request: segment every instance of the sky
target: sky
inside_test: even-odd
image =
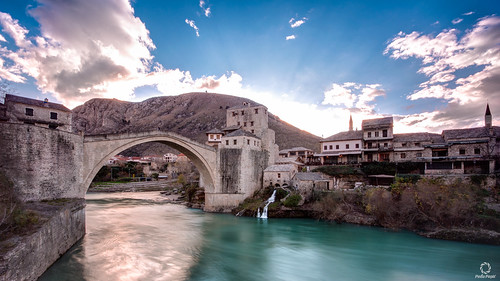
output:
[[[14,94],[39,99],[47,98],[73,108],[92,98],[110,98],[138,102],[156,96],[168,96],[191,92],[221,93],[248,98],[263,104],[282,120],[323,138],[347,129],[350,114],[356,128],[361,129],[361,121],[365,119],[394,116],[394,133],[425,132],[440,133],[443,129],[464,128],[483,126],[486,103],[490,105],[494,125],[500,124],[500,1],[439,1],[314,1],[246,1],[186,0],[182,1],[144,0],[43,0],[29,1],[17,0],[0,3],[0,80],[7,83]]]

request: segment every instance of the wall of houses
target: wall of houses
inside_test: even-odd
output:
[[[49,128],[49,125],[56,125],[57,129],[66,131],[71,132],[71,112],[67,112],[47,107],[47,108],[28,105],[17,103],[7,102],[7,118],[12,122],[24,123],[25,122],[31,122],[35,123],[40,126],[44,127]],[[32,116],[25,113],[27,108],[32,110]]]

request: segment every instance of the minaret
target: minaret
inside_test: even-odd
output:
[[[485,115],[485,127],[487,128],[491,128],[492,124],[492,116],[489,108],[489,104],[487,102],[487,105]]]
[[[353,131],[353,126],[352,115],[350,115],[349,126],[349,131]]]

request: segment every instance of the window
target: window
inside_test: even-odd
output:
[[[232,114],[233,117],[238,115],[239,114],[235,111],[233,111]]]
[[[250,145],[250,141],[251,140],[247,139],[247,145]]]
[[[359,148],[359,144],[355,144],[355,148]]]
[[[475,148],[474,150],[474,154],[479,155],[480,153],[480,148]]]
[[[254,126],[254,121],[251,121],[250,124],[250,126]]]
[[[324,144],[323,150],[327,150],[328,149],[326,144],[325,146]]]
[[[346,144],[346,149],[349,149],[349,144]]]
[[[329,148],[331,151],[333,149],[333,145],[330,145]]]
[[[254,130],[252,128],[251,133],[254,134]]]
[[[258,114],[258,108],[255,109],[255,114]]]
[[[57,113],[55,112],[50,112],[50,119],[57,120]]]
[[[387,148],[388,147],[388,143],[384,143],[384,147]]]
[[[407,143],[402,143],[402,147],[407,147]]]
[[[368,144],[368,148],[372,148],[372,143],[370,141]]]
[[[281,174],[279,172],[277,175],[278,178],[281,178]]]
[[[406,157],[406,153],[401,153],[401,159],[405,159]]]
[[[229,145],[229,140],[226,140],[226,145]]]
[[[416,153],[416,157],[422,157],[422,153],[421,152],[417,152],[419,153]]]
[[[49,124],[49,128],[52,129],[57,129],[58,126],[54,124]]]
[[[420,143],[419,142],[415,142],[415,144],[414,145],[418,147],[420,146]]]
[[[234,146],[235,145],[237,145],[237,140],[235,138],[233,141]]]
[[[465,151],[466,152],[464,148],[460,149],[459,150],[459,154],[461,155],[465,155]]]
[[[336,145],[336,149],[338,150],[339,149],[339,145]]]
[[[247,125],[247,122],[244,122],[244,127],[248,126]]]
[[[371,138],[371,132],[368,132],[367,135],[368,138]]]
[[[388,136],[387,131],[388,130],[384,130],[382,131],[383,133],[383,137],[387,137]]]
[[[237,124],[239,127],[241,123],[238,121]]]
[[[245,112],[242,110],[241,113],[242,117],[243,116]]]
[[[375,133],[375,137],[379,137],[379,132],[377,130]]]
[[[34,114],[33,109],[31,108],[26,108],[26,110],[25,115],[28,116],[33,116]]]

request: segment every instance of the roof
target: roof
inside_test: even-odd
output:
[[[239,125],[235,125],[231,126],[222,128],[223,131],[232,131],[240,129],[242,127]]]
[[[279,165],[275,164],[268,167],[263,171],[266,172],[291,172],[295,170],[295,169],[294,165],[288,164],[283,164]]]
[[[442,134],[445,139],[445,140],[456,139],[463,139],[482,138],[486,138],[490,137],[490,132],[489,128],[483,127],[476,127],[478,128],[461,129],[443,130]],[[498,136],[500,136],[500,127],[496,126],[492,126],[493,134],[493,135]]]
[[[346,132],[341,132],[331,136],[325,139],[321,140],[320,141],[320,142],[335,141],[354,140],[361,140],[363,135],[363,132],[361,131],[344,131]]]
[[[489,104],[487,104],[485,115],[491,115],[490,108],[489,109]]]
[[[213,129],[209,130],[211,131],[206,132],[206,134],[223,134],[223,131],[219,129],[215,128]]]
[[[240,109],[256,107],[263,107],[268,108],[263,105],[256,103],[252,101],[248,102],[244,102],[240,104],[229,108],[228,110]]]
[[[295,176],[295,177],[297,180],[306,181],[315,181],[326,180],[323,176],[323,174],[318,172],[298,172]]]
[[[393,124],[393,117],[391,116],[392,117],[388,117],[372,119],[363,120],[362,123],[362,128],[364,129],[367,127],[371,127],[388,126],[392,126]]]
[[[297,160],[298,157],[280,157],[274,162],[277,164],[294,164],[299,166],[303,166],[304,164],[298,161]]]
[[[241,136],[252,137],[257,139],[261,139],[255,135],[247,131],[240,129],[237,130],[232,132],[226,135],[225,137],[232,137]]]
[[[303,147],[293,147],[295,148],[288,149],[284,149],[279,151],[279,154],[285,154],[289,152],[304,151],[312,151],[311,149]]]
[[[39,100],[8,94],[6,94],[5,102],[9,102],[20,103],[28,105],[40,107],[49,108],[61,111],[70,112],[71,112],[71,110],[61,104],[50,102],[46,102]]]
[[[443,135],[424,132],[420,133],[412,133],[398,134],[394,134],[393,142],[427,142],[438,143],[442,143],[445,141],[444,140],[442,136]]]

